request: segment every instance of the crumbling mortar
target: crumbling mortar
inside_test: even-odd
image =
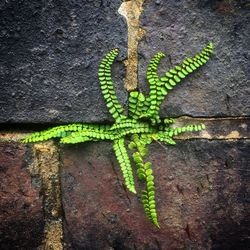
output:
[[[250,116],[229,117],[231,116],[225,117],[199,117],[185,116],[181,116],[176,119],[176,126],[181,126],[187,123],[193,124],[197,124],[204,123],[207,127],[207,129],[199,133],[191,133],[177,136],[179,140],[185,140],[193,138],[201,139],[218,140],[242,139],[246,139],[250,138],[250,132],[249,134],[250,126]],[[21,139],[25,137],[29,133],[25,133],[18,131],[4,131],[0,133],[0,142],[17,142]],[[221,130],[220,129],[226,130],[226,132]]]
[[[199,133],[191,133],[183,135],[179,135],[177,139],[184,140],[192,138],[215,140],[241,139],[246,139],[250,138],[250,132],[249,134],[250,124],[250,117],[246,116],[240,117],[199,117],[185,116],[181,116],[176,119],[176,126],[180,126],[187,123],[194,124],[204,123],[207,127],[207,129]],[[25,137],[29,133],[25,133],[18,131],[13,131],[7,130],[9,131],[4,131],[0,132],[0,142],[17,142],[21,139]],[[225,125],[227,122],[227,134],[223,133],[218,129],[226,129]]]
[[[29,170],[32,176],[38,176],[41,182],[42,193],[43,197],[43,205],[45,221],[44,236],[42,245],[38,248],[39,250],[56,249],[63,249],[63,238],[62,215],[61,188],[60,178],[59,173],[60,167],[58,147],[51,141],[49,142],[33,144],[33,161],[29,167]]]
[[[143,30],[140,26],[140,19],[139,21],[140,16],[143,11],[143,6],[144,0],[138,0],[128,1],[124,0],[120,7],[118,11],[122,16],[124,16],[127,22],[128,32],[128,59],[124,61],[127,70],[126,73],[125,84],[125,88],[129,91],[135,90],[137,88],[138,78],[138,56],[137,49],[139,41],[142,39],[145,34],[145,30]]]

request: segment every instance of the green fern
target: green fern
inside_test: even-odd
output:
[[[148,104],[149,102],[149,107],[144,116],[149,117],[151,117],[151,120],[153,124],[162,122],[161,121],[158,113],[157,115],[155,111],[159,110],[159,101],[162,101],[164,98],[162,94],[162,88],[163,84],[160,80],[156,72],[161,58],[165,57],[165,54],[161,53],[157,53],[152,59],[149,64],[147,74],[147,79],[149,83],[150,87],[149,97],[147,99]]]
[[[142,117],[141,116],[141,115],[144,111],[146,106],[145,105],[145,98],[143,94],[138,92],[139,91],[131,91],[129,97],[129,106],[128,108],[129,112],[129,116],[134,119],[136,120]]]
[[[147,117],[149,117],[153,123],[160,123],[161,121],[159,115],[160,106],[165,97],[168,93],[171,90],[186,77],[186,76],[206,63],[210,57],[212,53],[213,47],[212,43],[209,43],[207,47],[199,54],[193,58],[188,58],[181,63],[181,64],[176,66],[172,69],[167,72],[164,77],[158,78],[156,75],[157,64],[152,68],[149,63],[149,70],[150,74],[156,77],[149,79],[150,87],[151,88],[149,97],[150,101],[150,107],[147,113]]]
[[[114,141],[114,146],[113,146],[116,156],[117,159],[120,165],[125,181],[125,183],[129,191],[136,193],[134,181],[132,168],[130,162],[128,154],[124,144],[124,138],[119,139]]]
[[[132,139],[127,148],[134,151],[132,156],[136,169],[137,178],[144,183],[145,189],[141,191],[141,199],[146,214],[148,218],[156,227],[160,227],[157,218],[155,196],[155,186],[152,165],[150,162],[144,162],[143,158],[148,156],[148,149],[145,147],[153,141],[163,142],[172,145],[176,144],[174,137],[186,132],[200,131],[206,128],[204,124],[194,125],[189,125],[182,127],[174,127],[175,120],[172,118],[161,119],[159,115],[160,106],[165,97],[170,91],[188,75],[206,63],[212,54],[213,45],[210,42],[207,47],[199,54],[192,58],[187,58],[183,62],[167,72],[162,78],[157,75],[157,68],[161,60],[165,55],[162,53],[157,53],[150,61],[147,72],[147,77],[150,87],[148,97],[137,91],[133,91],[129,94],[128,117],[123,114],[124,110],[117,98],[111,77],[111,68],[114,61],[118,55],[118,49],[114,49],[107,54],[101,61],[98,73],[102,92],[107,107],[110,113],[115,120],[115,123],[111,125],[106,125],[79,123],[54,127],[44,131],[33,133],[20,141],[24,143],[29,143],[43,141],[55,138],[59,138],[61,143],[68,144],[72,144],[89,141],[94,141],[109,140],[114,141],[113,148],[124,178],[127,189],[132,192],[136,193],[135,183],[133,175],[133,171],[125,145],[125,138]]]
[[[141,195],[141,200],[143,204],[145,212],[148,218],[153,224],[159,228],[160,227],[157,218],[155,203],[155,190],[154,179],[153,175],[152,164],[149,162],[144,163],[143,158],[143,157],[148,155],[148,151],[145,146],[153,141],[152,140],[152,135],[148,136],[140,137],[140,136],[136,134],[131,137],[132,141],[129,145],[130,150],[131,149],[137,149],[138,151],[133,153],[133,159],[137,169],[137,173],[138,179],[145,182],[146,186],[145,190],[142,190]]]
[[[124,111],[122,107],[119,103],[116,96],[113,84],[111,77],[111,66],[118,55],[119,51],[118,49],[113,49],[103,58],[100,64],[99,71],[99,73],[98,73],[101,86],[102,93],[110,113],[116,121],[117,122],[124,118],[127,118],[121,113]]]

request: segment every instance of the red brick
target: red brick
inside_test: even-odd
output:
[[[28,166],[31,162],[31,150],[24,145],[22,145],[15,143],[0,143],[0,223],[0,249],[34,249],[41,244],[44,224],[43,221],[42,200],[39,196],[40,189],[38,184],[37,188],[32,184],[33,180],[28,170]]]
[[[73,249],[141,249],[234,249],[230,246],[240,246],[242,250],[249,243],[246,233],[249,227],[246,220],[247,216],[246,186],[247,182],[246,175],[246,169],[249,158],[248,153],[250,145],[246,142],[232,142],[204,141],[180,141],[177,146],[164,148],[157,144],[150,146],[150,159],[153,163],[157,192],[157,207],[161,230],[156,229],[146,218],[141,204],[137,196],[126,191],[124,187],[118,164],[112,151],[111,143],[87,143],[77,146],[68,146],[63,148],[63,162],[62,181],[63,203],[65,215],[64,229],[65,233],[65,239],[69,247]]]

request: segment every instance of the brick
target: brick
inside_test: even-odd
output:
[[[0,103],[1,107],[0,118],[0,123],[43,123],[50,122],[59,123],[83,121],[87,122],[108,120],[112,119],[107,110],[101,94],[100,84],[97,76],[100,60],[107,52],[116,47],[120,48],[120,56],[113,68],[114,81],[118,89],[117,93],[123,104],[126,100],[127,94],[122,86],[125,70],[121,62],[125,55],[127,43],[127,33],[125,20],[117,12],[122,0],[92,1],[29,1],[21,2],[17,0],[12,0],[0,5],[0,27],[1,31],[0,38]]]
[[[65,215],[64,231],[66,243],[70,249],[108,249],[112,248],[127,249],[232,249],[245,249],[249,242],[247,235],[250,229],[248,220],[249,212],[247,195],[248,191],[247,182],[249,159],[249,151],[250,145],[248,141],[223,141],[192,140],[178,142],[177,146],[164,148],[156,143],[150,146],[150,155],[148,159],[152,161],[156,183],[156,197],[159,220],[162,229],[158,230],[147,221],[138,197],[126,191],[117,162],[112,151],[111,143],[106,142],[85,144],[71,147],[63,147],[62,192],[62,198]]]
[[[174,90],[170,92],[163,104],[161,114],[163,116],[179,116],[183,115],[202,116],[246,116],[250,114],[249,90],[249,70],[250,66],[249,53],[249,47],[250,33],[245,31],[250,30],[250,16],[249,7],[241,1],[232,1],[223,3],[231,8],[230,12],[219,9],[220,1],[154,1],[146,0],[144,4],[144,11],[141,17],[141,26],[146,32],[144,38],[140,41],[139,46],[140,61],[139,62],[139,80],[141,89],[145,89],[147,86],[145,77],[148,63],[151,57],[158,52],[163,52],[168,56],[161,62],[158,73],[162,75],[174,66],[178,64],[187,57],[192,57],[201,51],[207,44],[210,41],[214,43],[214,54],[207,64],[182,81]]]
[[[0,249],[34,249],[40,245],[42,239],[44,226],[43,217],[42,200],[39,194],[40,190],[39,186],[39,182],[36,182],[36,178],[32,179],[27,168],[30,163],[31,157],[31,151],[29,147],[15,143],[0,142],[0,222]]]

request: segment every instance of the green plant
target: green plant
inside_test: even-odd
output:
[[[210,42],[207,47],[199,54],[192,58],[187,58],[183,62],[167,72],[163,77],[159,77],[156,72],[161,58],[165,56],[163,53],[156,54],[151,60],[148,67],[147,77],[150,87],[148,96],[144,96],[144,94],[137,91],[133,91],[129,93],[129,98],[128,115],[125,115],[123,107],[118,102],[111,77],[111,67],[118,54],[118,49],[114,49],[107,54],[101,61],[99,69],[99,77],[103,96],[110,113],[115,121],[113,125],[106,125],[79,123],[54,127],[44,131],[31,134],[22,140],[23,143],[27,143],[48,140],[54,138],[61,138],[60,143],[78,143],[87,141],[114,140],[113,148],[124,178],[127,189],[136,194],[136,190],[132,167],[125,145],[125,138],[132,140],[128,145],[129,149],[134,151],[132,155],[136,168],[136,172],[139,180],[145,182],[145,189],[141,191],[141,200],[143,204],[146,215],[155,226],[159,227],[156,210],[155,197],[155,188],[152,164],[143,160],[148,153],[146,146],[153,141],[158,141],[173,145],[176,144],[173,138],[179,134],[186,132],[205,130],[205,125],[188,125],[184,127],[173,127],[175,120],[171,118],[161,119],[159,115],[160,106],[166,95],[183,79],[192,72],[201,66],[206,63],[212,53],[213,46]]]

